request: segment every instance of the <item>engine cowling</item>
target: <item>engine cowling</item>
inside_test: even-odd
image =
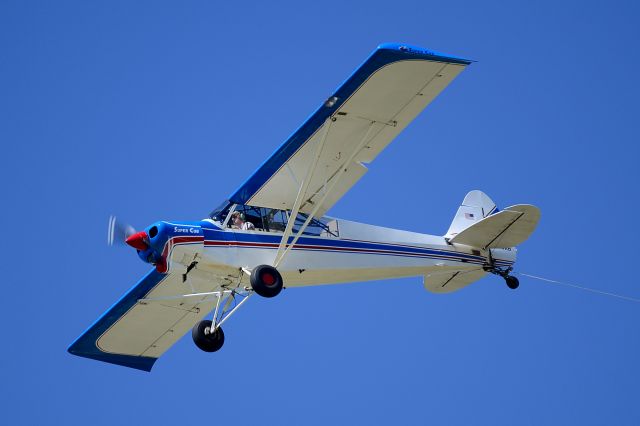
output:
[[[173,264],[181,264],[187,267],[202,254],[204,247],[204,235],[202,229],[199,225],[191,223],[176,223],[161,221],[153,224],[143,231],[130,236],[126,242],[137,250],[138,255],[144,262],[154,264],[159,273],[169,273]]]

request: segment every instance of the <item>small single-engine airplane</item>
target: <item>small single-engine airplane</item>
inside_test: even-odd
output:
[[[459,290],[490,273],[504,277],[509,288],[518,288],[518,279],[510,274],[516,258],[516,246],[526,240],[538,225],[539,209],[531,205],[516,205],[500,210],[488,196],[477,190],[467,193],[445,236],[434,236],[353,222],[324,215],[366,172],[369,164],[471,61],[417,47],[397,44],[383,44],[270,156],[244,184],[204,220],[192,222],[159,221],[139,232],[110,218],[109,243],[124,241],[137,250],[139,258],[155,267],[81,335],[68,349],[72,354],[147,371],[190,328],[195,345],[207,353],[219,350],[225,341],[222,326],[253,294],[273,298],[284,288],[423,275],[425,288],[438,294]],[[211,320],[203,319],[211,312]]]

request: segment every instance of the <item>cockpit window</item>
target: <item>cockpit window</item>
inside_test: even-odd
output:
[[[242,222],[247,222],[253,225],[250,229],[260,230],[264,230],[262,218],[261,208],[257,207],[242,205],[236,205],[233,214],[239,213]],[[233,220],[229,220],[226,226],[233,228],[237,228]]]
[[[227,220],[227,228],[282,233],[285,231],[290,214],[288,210],[283,210],[237,204],[233,206],[233,214],[239,213],[239,220]],[[302,234],[308,236],[339,237],[338,221],[331,218],[322,217],[312,219]],[[293,227],[293,233],[295,234],[306,220],[308,216],[305,214],[299,213]],[[215,220],[219,220],[222,224],[228,214],[232,205],[228,205],[220,210],[220,214],[214,211],[219,219],[212,217]],[[249,223],[252,225],[245,225]]]
[[[243,205],[235,205],[234,215],[237,211],[240,215],[240,220],[242,223],[247,222],[251,223],[253,226],[249,228],[265,232],[284,232],[287,222],[288,216],[286,211],[275,209],[258,207]],[[238,227],[233,220],[229,220],[227,224],[228,228],[236,228]]]

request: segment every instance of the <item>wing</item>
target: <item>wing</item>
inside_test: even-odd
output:
[[[471,61],[418,48],[393,44],[385,44],[378,47],[369,57],[305,123],[284,142],[278,149],[229,199],[235,203],[282,209],[293,209],[297,197],[301,197],[300,212],[322,215],[342,197],[367,171],[365,164],[371,162]]]
[[[179,339],[197,322],[213,309],[214,300],[209,296],[192,297],[177,299],[176,295],[219,290],[223,278],[214,279],[210,274],[195,270],[196,274],[189,273],[189,281],[185,284],[180,273],[160,274],[154,269],[144,277],[107,311],[68,348],[69,352],[76,355],[147,371],[150,371],[155,361]]]

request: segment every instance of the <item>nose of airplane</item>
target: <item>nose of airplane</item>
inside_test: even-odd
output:
[[[142,231],[131,235],[125,241],[128,245],[139,250],[145,250],[150,247],[147,242],[148,238],[146,232]]]

